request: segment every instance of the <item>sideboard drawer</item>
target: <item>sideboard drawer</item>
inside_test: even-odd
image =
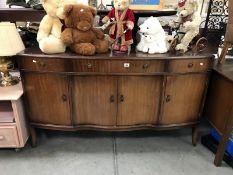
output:
[[[73,60],[73,72],[99,72],[101,73],[106,72],[110,72],[110,61],[106,60],[90,60],[86,59],[88,60]]]
[[[169,72],[181,73],[192,72],[205,72],[209,70],[210,69],[212,65],[212,61],[209,59],[189,59],[185,60],[181,59],[183,60],[172,60],[169,62],[168,69]]]
[[[0,127],[0,147],[4,148],[5,147],[15,147],[19,146],[18,134],[17,133],[16,126],[4,126]]]
[[[69,66],[65,65],[69,62],[65,62],[65,60],[63,59],[58,59],[34,58],[21,58],[20,61],[20,69],[22,70],[33,71],[37,71],[54,72],[64,72],[68,71]]]
[[[164,72],[165,63],[166,62],[157,60],[149,61],[145,61],[127,60],[124,61],[120,60],[115,60],[111,61],[111,72],[116,73],[153,73]]]

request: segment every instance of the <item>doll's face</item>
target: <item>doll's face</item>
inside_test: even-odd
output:
[[[114,5],[115,9],[120,10],[120,11],[124,10],[129,7],[129,6],[131,2],[131,0],[114,0]]]

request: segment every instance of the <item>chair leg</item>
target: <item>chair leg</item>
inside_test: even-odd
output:
[[[219,63],[222,64],[226,61],[225,60],[228,50],[231,45],[231,43],[229,42],[224,42],[224,46],[220,56],[219,59]]]
[[[221,165],[224,155],[226,149],[227,143],[232,131],[233,121],[233,108],[232,108],[230,113],[229,114],[228,119],[226,123],[226,125],[223,132],[220,142],[218,146],[215,158],[214,163],[216,166],[221,166]]]

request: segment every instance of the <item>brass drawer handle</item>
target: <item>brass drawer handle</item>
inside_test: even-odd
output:
[[[120,95],[120,102],[124,102],[125,99],[123,95]]]
[[[69,99],[67,97],[64,93],[62,96],[62,101],[65,102]]]
[[[0,136],[0,141],[3,140],[4,140],[4,136]]]
[[[90,63],[89,63],[86,65],[88,69],[91,69],[92,68],[92,64]]]
[[[170,102],[171,101],[171,97],[172,96],[168,95],[166,97],[166,102]]]
[[[114,95],[111,95],[110,97],[110,101],[111,103],[115,102],[115,98]]]
[[[42,61],[39,61],[38,63],[40,67],[44,68],[45,66],[46,68],[46,63]]]
[[[188,66],[188,68],[191,68],[195,65],[193,63],[189,63]]]
[[[149,68],[149,64],[145,63],[143,66],[143,69],[148,69]]]

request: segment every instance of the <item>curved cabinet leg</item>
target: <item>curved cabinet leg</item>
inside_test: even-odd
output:
[[[192,142],[193,146],[196,146],[197,145],[198,137],[198,126],[193,126],[192,129]]]
[[[32,126],[30,126],[31,142],[31,146],[34,147],[38,146],[37,145],[37,138],[36,129]]]

